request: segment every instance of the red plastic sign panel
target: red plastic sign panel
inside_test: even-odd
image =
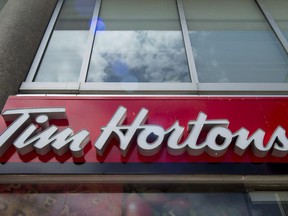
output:
[[[113,162],[119,163],[180,162],[270,162],[287,163],[288,144],[286,133],[288,129],[288,97],[228,97],[182,96],[66,96],[10,96],[3,110],[0,119],[0,156],[1,162],[100,162],[98,163]]]

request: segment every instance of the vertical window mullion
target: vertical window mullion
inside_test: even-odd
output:
[[[288,55],[288,43],[285,37],[279,27],[272,15],[262,0],[254,0],[256,1],[258,5],[265,17],[271,27],[278,38],[281,44],[285,50]]]
[[[86,79],[88,71],[90,59],[91,57],[93,46],[97,26],[98,18],[99,13],[101,4],[101,0],[97,0],[96,3],[91,22],[91,24],[88,38],[88,42],[85,51],[84,57],[82,63],[81,69],[79,77],[79,81],[80,83],[84,83]]]
[[[184,12],[182,0],[177,0],[177,4],[180,21],[183,36],[184,44],[185,48],[187,57],[188,65],[192,82],[193,83],[199,83],[198,75],[197,74],[195,62],[194,58],[191,44],[189,36],[189,33],[186,21],[185,13]]]
[[[1,11],[7,2],[9,0],[1,0],[3,1],[0,0],[0,11]]]
[[[45,33],[43,38],[39,47],[36,55],[26,79],[26,82],[32,82],[36,74],[38,67],[39,66],[43,55],[48,44],[50,38],[52,34],[53,29],[56,22],[61,9],[64,2],[64,0],[59,0],[56,6],[53,14],[51,18]]]

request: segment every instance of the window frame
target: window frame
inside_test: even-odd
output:
[[[20,93],[50,93],[96,94],[196,94],[203,95],[242,94],[263,95],[288,94],[288,83],[201,83],[199,81],[188,30],[182,0],[175,0],[177,7],[182,36],[187,59],[188,67],[190,74],[191,82],[178,82],[180,83],[168,82],[163,83],[155,82],[126,83],[106,82],[85,82],[88,72],[91,54],[92,56],[93,45],[96,34],[97,19],[100,11],[102,0],[96,0],[96,3],[93,14],[92,23],[89,32],[88,41],[79,75],[78,82],[32,82],[35,76],[39,67],[52,33],[59,14],[65,0],[58,0],[57,4],[41,43],[26,79],[22,84],[20,88]],[[280,43],[288,56],[288,43],[282,32],[278,26],[269,10],[262,0],[254,0],[280,42]]]

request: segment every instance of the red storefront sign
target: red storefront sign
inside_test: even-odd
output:
[[[288,150],[286,132],[288,128],[288,98],[282,97],[220,97],[176,96],[88,96],[57,97],[53,96],[21,97],[15,96],[9,98],[3,110],[0,121],[1,141],[1,162],[101,162],[125,163],[168,162],[186,163],[195,162],[275,162],[286,163]]]

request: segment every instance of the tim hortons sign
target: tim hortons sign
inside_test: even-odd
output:
[[[281,158],[286,157],[288,150],[288,141],[286,136],[288,104],[288,100],[284,98],[245,98],[179,98],[164,98],[146,97],[124,98],[120,99],[115,97],[97,98],[80,98],[38,97],[11,97],[8,101],[1,116],[7,124],[2,130],[0,138],[0,157],[4,155],[13,145],[19,155],[26,155],[35,152],[39,155],[45,155],[53,151],[56,155],[60,156],[68,152],[75,158],[85,157],[85,147],[91,143],[94,148],[93,152],[100,157],[107,156],[115,144],[122,158],[129,157],[129,152],[137,146],[136,151],[143,157],[150,157],[158,154],[165,149],[170,156],[178,156],[186,154],[190,157],[200,156],[204,154],[214,158],[223,157],[229,148],[235,155],[242,156],[249,150],[256,158],[262,158],[270,154],[273,157]],[[68,125],[54,125],[59,120],[66,120]],[[223,116],[223,118],[216,117],[214,116]]]

